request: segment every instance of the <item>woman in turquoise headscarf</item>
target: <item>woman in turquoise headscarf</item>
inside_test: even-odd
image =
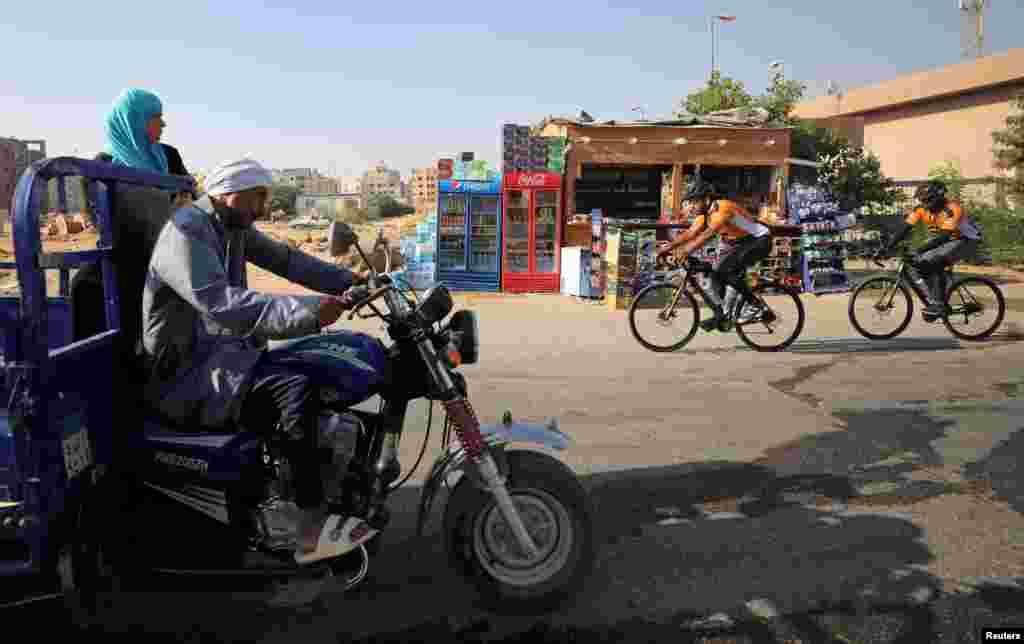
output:
[[[114,103],[107,115],[105,125],[107,142],[106,150],[115,164],[165,174],[169,173],[168,163],[164,148],[158,142],[164,125],[162,114],[162,103],[155,94],[141,89],[131,88],[125,90]]]
[[[130,343],[127,350],[134,354],[133,344],[138,336],[141,319],[141,297],[150,254],[156,238],[174,208],[183,205],[189,194],[170,195],[164,190],[122,184],[117,187],[117,198],[112,218],[119,293],[121,302],[121,325],[123,337]],[[179,155],[174,156],[181,168],[169,167],[166,149],[159,141],[164,127],[162,103],[156,95],[146,90],[131,88],[124,90],[111,107],[105,118],[106,148],[95,159],[134,169],[164,174],[186,174]],[[105,331],[104,295],[101,274],[98,264],[90,264],[75,273],[72,283],[75,340]]]

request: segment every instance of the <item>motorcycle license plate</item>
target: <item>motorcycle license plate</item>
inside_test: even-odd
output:
[[[93,456],[87,428],[80,421],[80,416],[70,416],[65,422],[65,428],[64,437],[62,442],[64,462],[68,480],[73,479],[93,464]]]

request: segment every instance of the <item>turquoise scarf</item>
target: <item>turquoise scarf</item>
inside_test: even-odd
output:
[[[106,118],[107,153],[111,155],[115,164],[148,171],[169,174],[168,163],[163,148],[159,143],[151,144],[146,133],[145,125],[148,120],[162,112],[162,103],[155,94],[141,89],[126,89],[116,100]]]

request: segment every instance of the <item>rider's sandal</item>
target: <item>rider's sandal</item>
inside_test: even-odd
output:
[[[308,564],[327,559],[338,557],[354,550],[375,536],[379,531],[371,528],[366,521],[357,517],[346,518],[339,515],[331,515],[327,519],[321,531],[315,551],[307,552],[300,548],[296,550],[294,557],[297,564]]]

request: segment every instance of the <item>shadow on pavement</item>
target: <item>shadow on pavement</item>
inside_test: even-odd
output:
[[[999,285],[1019,284],[1023,281],[1017,276],[971,270],[970,266],[957,266],[954,273],[956,277],[984,277],[992,280]],[[847,273],[854,287],[865,279],[878,275],[895,276],[895,264],[890,264],[887,269],[874,266],[867,268],[848,268]]]
[[[975,585],[977,592],[977,598],[986,605],[996,610],[1021,610],[1024,605],[1024,577],[1008,581],[983,581]]]
[[[982,459],[964,466],[965,477],[971,480],[980,482],[991,488],[992,495],[997,499],[1005,502],[1018,512],[1024,514],[1024,451],[1024,428],[1021,428],[1000,444]]]
[[[609,641],[694,642],[714,636],[737,642],[835,641],[912,642],[937,641],[939,630],[967,628],[938,622],[930,606],[938,595],[938,581],[924,569],[933,558],[921,530],[901,515],[869,511],[870,505],[914,502],[951,491],[941,483],[908,480],[906,474],[918,467],[942,462],[930,443],[942,437],[952,421],[933,420],[922,410],[907,409],[841,413],[848,429],[811,435],[770,450],[754,463],[706,462],[608,472],[583,477],[597,507],[598,566],[578,598],[555,615],[525,619],[490,619],[448,567],[437,532],[420,541],[402,536],[387,544],[363,586],[347,596],[332,591],[319,603],[296,610],[269,610],[243,594],[229,598],[198,580],[179,593],[155,593],[133,597],[132,607],[117,615],[104,639],[145,634],[145,640],[283,642],[479,641],[532,642]],[[1018,432],[972,470],[1009,496],[1021,490],[1015,455],[1024,447],[1024,434]],[[1021,606],[1020,589],[982,585],[975,599],[997,611]],[[54,622],[52,605],[30,621],[34,628]],[[416,488],[397,492],[396,506],[408,507]],[[376,631],[391,633],[349,640]]]
[[[839,354],[862,353],[894,353],[924,351],[946,351],[963,349],[963,345],[954,338],[921,338],[908,337],[889,340],[871,340],[855,338],[844,338],[813,340],[798,340],[791,345],[787,352],[801,354]]]

